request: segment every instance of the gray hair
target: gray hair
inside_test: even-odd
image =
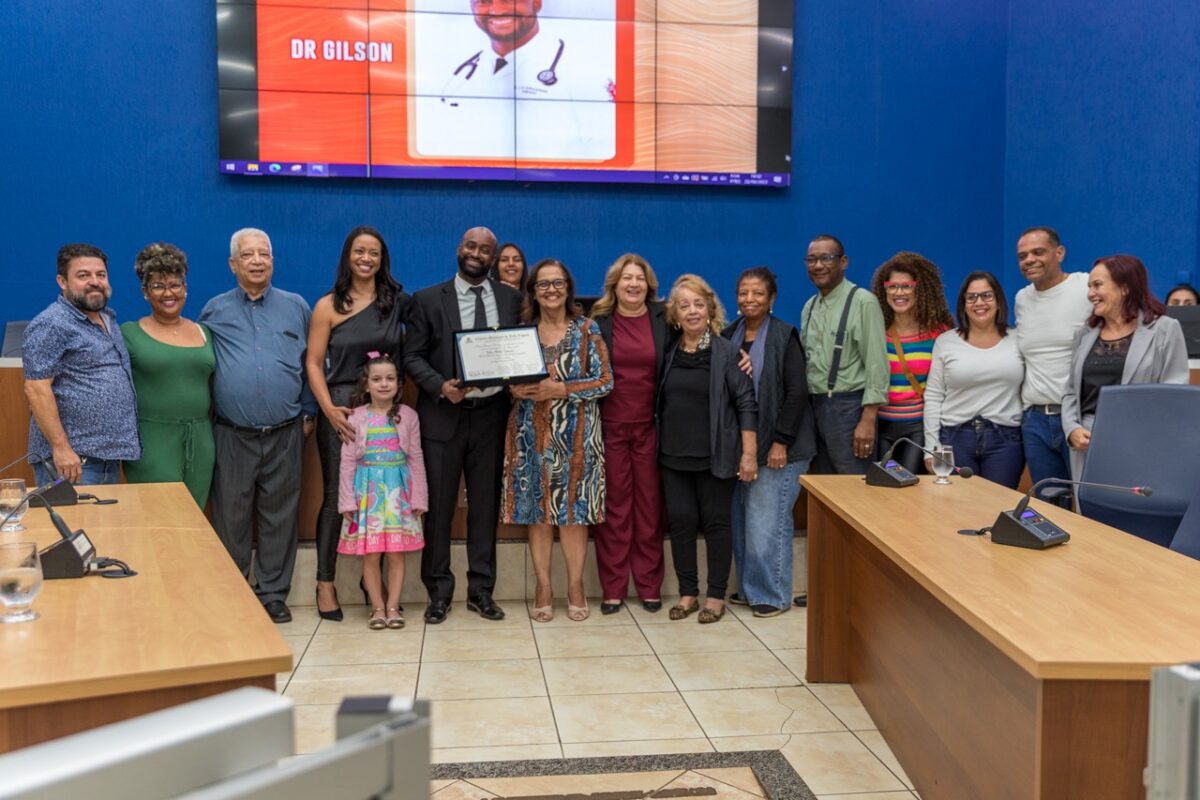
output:
[[[254,235],[260,236],[266,239],[268,243],[268,248],[271,248],[271,243],[268,234],[263,230],[251,227],[238,229],[231,237],[230,244],[230,256],[235,259],[237,258],[240,241],[243,237]]]

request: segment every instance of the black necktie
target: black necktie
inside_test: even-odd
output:
[[[503,57],[498,57],[495,61],[494,69],[493,74],[497,73],[509,62]]]
[[[475,295],[474,323],[473,328],[482,328],[487,327],[487,320],[486,311],[483,299],[483,286],[472,286],[470,290]]]

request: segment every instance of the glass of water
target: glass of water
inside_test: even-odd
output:
[[[950,484],[948,477],[953,471],[954,467],[954,455],[952,445],[938,444],[932,448],[933,455],[932,464],[934,473],[937,477],[934,483],[939,484],[946,485]]]
[[[35,620],[39,615],[32,610],[32,603],[43,585],[43,577],[37,545],[31,542],[0,543],[0,612],[0,623],[14,623]]]
[[[18,532],[26,530],[20,523],[23,517],[28,510],[28,503],[25,498],[26,492],[26,485],[24,479],[2,479],[0,483],[0,520],[6,520],[0,528],[0,532]]]

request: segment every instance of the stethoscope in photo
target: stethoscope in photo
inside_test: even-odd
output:
[[[565,49],[565,40],[559,39],[558,47],[554,58],[548,69],[541,71],[537,74],[537,80],[547,86],[551,86],[557,83],[557,77],[556,70]],[[483,51],[481,50],[457,66],[452,75],[457,76],[464,70],[468,70],[463,80],[471,80],[479,65]]]

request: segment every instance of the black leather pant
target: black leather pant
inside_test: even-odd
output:
[[[316,435],[324,486],[323,502],[316,521],[317,581],[335,581],[337,549],[344,516],[338,511],[338,492],[340,477],[341,440],[337,431],[321,413],[317,419]],[[328,387],[334,405],[348,406],[354,387],[346,385]]]

